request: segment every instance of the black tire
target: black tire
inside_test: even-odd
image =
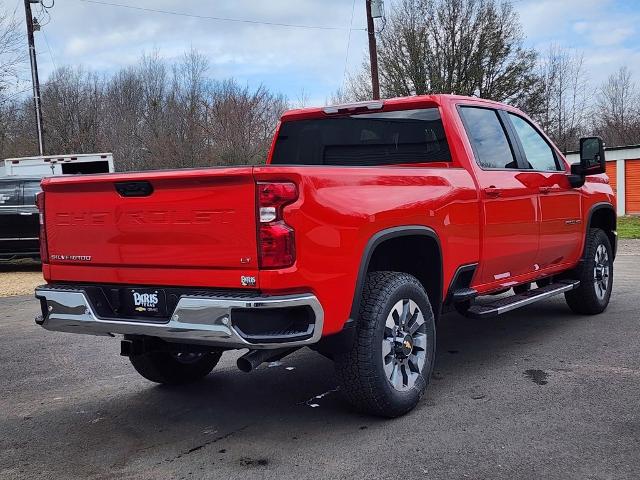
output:
[[[471,300],[467,300],[462,302],[456,303],[455,302],[454,307],[458,314],[463,315],[461,316],[466,316],[470,308],[472,303]]]
[[[599,314],[607,308],[610,299],[613,283],[613,253],[609,239],[602,229],[590,229],[586,239],[584,259],[581,265],[576,272],[576,279],[580,280],[580,286],[576,289],[565,293],[565,298],[568,305],[575,313],[590,315]],[[606,262],[603,256],[601,252],[606,252]],[[600,261],[596,262],[597,251]],[[601,287],[606,283],[606,289]],[[606,263],[606,270],[602,265]]]
[[[171,385],[177,385],[191,383],[199,380],[208,375],[217,364],[220,358],[222,353],[218,351],[199,354],[178,354],[167,352],[157,351],[153,351],[129,357],[132,365],[138,373],[148,380],[157,383]],[[188,357],[181,358],[182,355],[188,355]]]
[[[335,361],[337,374],[343,396],[358,410],[365,413],[391,418],[405,414],[415,407],[425,392],[433,370],[435,355],[435,324],[433,312],[426,292],[418,280],[409,274],[394,272],[373,272],[368,275],[364,286],[356,332],[356,339],[353,349],[345,354],[337,355]],[[395,321],[398,304],[402,307],[403,321]],[[410,338],[402,336],[400,323],[404,324],[405,333],[416,328],[415,333],[406,333]],[[389,352],[386,356],[382,354],[386,345]],[[390,329],[386,325],[388,321],[394,326]],[[391,378],[387,371],[392,368]],[[392,385],[392,377],[397,385]]]
[[[526,292],[530,290],[532,286],[531,283],[527,283],[519,285],[513,287],[513,290],[515,294],[521,294]]]

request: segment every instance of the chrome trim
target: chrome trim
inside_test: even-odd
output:
[[[17,237],[15,238],[0,238],[0,241],[26,241],[39,240],[39,238],[37,237]]]
[[[108,336],[116,334],[145,335],[157,337],[169,341],[188,343],[195,343],[227,348],[273,349],[285,347],[310,345],[319,341],[322,335],[324,313],[321,304],[313,294],[307,294],[267,297],[235,298],[193,296],[185,295],[180,298],[177,305],[168,322],[164,323],[156,323],[127,320],[101,318],[97,316],[84,292],[80,289],[60,289],[43,287],[36,288],[35,296],[45,302],[47,313],[44,318],[40,317],[36,319],[46,330]],[[251,343],[242,338],[232,326],[233,309],[289,308],[296,306],[308,306],[313,310],[315,319],[313,336],[306,340],[277,343]]]

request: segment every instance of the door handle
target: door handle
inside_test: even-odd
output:
[[[496,198],[500,197],[501,193],[500,189],[499,189],[494,186],[491,186],[483,189],[487,197],[492,198]]]
[[[543,194],[547,194],[551,192],[552,191],[552,187],[548,186],[542,186],[540,187],[539,188],[539,192]]]

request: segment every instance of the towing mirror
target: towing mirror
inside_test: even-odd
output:
[[[604,143],[600,137],[587,137],[580,139],[580,157],[579,172],[573,172],[584,176],[605,173],[606,169]]]

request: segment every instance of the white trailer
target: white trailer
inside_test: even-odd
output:
[[[109,173],[114,172],[113,154],[109,153],[99,153],[95,154],[83,154],[61,155],[14,158],[4,159],[4,176],[29,177],[43,177],[73,174]]]

